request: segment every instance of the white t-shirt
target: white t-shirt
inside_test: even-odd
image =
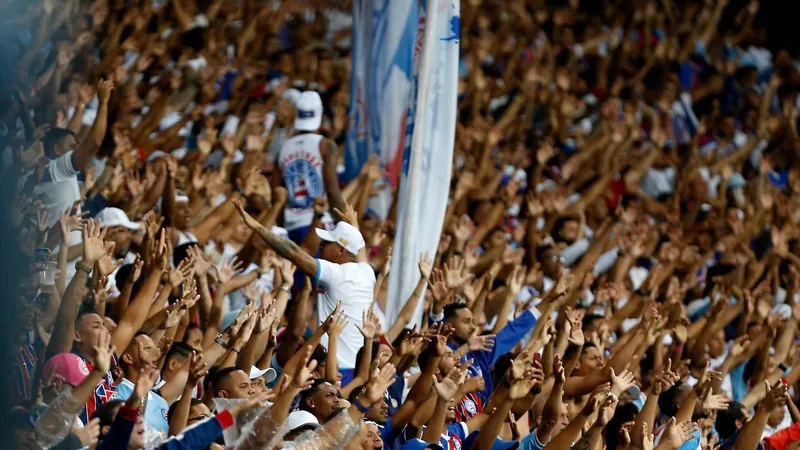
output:
[[[349,323],[340,336],[338,344],[337,358],[340,369],[350,369],[355,368],[356,357],[359,350],[363,345],[363,337],[356,326],[362,326],[362,313],[371,306],[373,299],[373,292],[376,279],[373,268],[367,262],[339,264],[317,259],[318,268],[315,278],[320,290],[317,307],[319,322],[324,321],[334,310],[338,301],[342,300],[342,310],[347,316]],[[328,335],[323,335],[321,343],[327,350],[328,344]]]
[[[58,219],[60,213],[69,210],[80,198],[80,188],[77,177],[79,171],[74,168],[72,164],[72,156],[73,152],[69,151],[50,162],[46,170],[47,171],[42,182],[38,183],[34,189],[34,196],[41,196],[43,204],[47,206],[47,212],[51,221],[50,225],[54,224]]]

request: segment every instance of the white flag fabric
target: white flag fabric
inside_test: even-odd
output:
[[[404,154],[398,203],[397,229],[394,245],[394,255],[390,274],[385,314],[390,321],[394,320],[419,281],[418,260],[421,253],[428,252],[432,257],[436,253],[448,201],[457,115],[460,14],[459,0],[422,0],[419,23],[424,25],[421,50],[415,63],[417,87],[416,104],[411,106],[414,115],[411,147]],[[424,299],[420,298],[411,326],[421,324]]]

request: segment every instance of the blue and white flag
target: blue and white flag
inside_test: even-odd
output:
[[[456,127],[459,66],[459,0],[422,0],[420,25],[424,23],[424,35],[419,57],[416,102],[410,106],[414,112],[414,125],[410,148],[404,152],[398,205],[397,231],[394,243],[394,254],[390,276],[386,306],[386,317],[395,317],[413,292],[420,277],[417,264],[421,253],[436,254],[448,201]],[[424,303],[421,297],[411,325],[419,324]]]
[[[380,155],[383,164],[395,186],[400,169],[405,141],[413,64],[413,54],[418,25],[418,10],[417,1],[353,0],[354,21],[352,55],[351,97],[348,115],[349,122],[345,158],[345,180],[355,179],[366,160],[373,154]]]

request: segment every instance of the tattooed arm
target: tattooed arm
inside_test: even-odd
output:
[[[232,201],[247,225],[257,233],[266,243],[270,247],[281,256],[292,262],[293,264],[307,275],[313,278],[316,276],[318,269],[318,264],[317,260],[304,251],[296,244],[288,239],[283,238],[271,232],[254,218],[245,211],[243,206],[237,198]]]

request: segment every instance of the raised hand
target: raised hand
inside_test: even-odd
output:
[[[359,228],[358,215],[353,206],[346,202],[344,204],[344,211],[339,210],[338,208],[334,208],[334,212],[340,220],[348,223],[356,228]]]
[[[170,271],[169,278],[169,282],[172,287],[175,288],[179,287],[185,279],[191,278],[193,271],[193,267],[191,257],[187,257],[180,261],[178,265],[175,269]]]
[[[258,221],[245,211],[244,207],[240,201],[235,197],[232,201],[234,205],[243,219],[246,225],[252,229],[257,229],[262,225]]]
[[[220,267],[217,268],[217,277],[219,282],[224,285],[228,283],[234,276],[242,271],[241,267],[242,263],[235,256],[230,259],[223,261]]]
[[[159,375],[158,370],[152,366],[141,367],[138,379],[134,388],[134,394],[131,396],[139,399],[146,398],[149,392],[153,387]]]
[[[421,277],[426,280],[430,279],[432,268],[432,261],[427,251],[426,253],[421,254],[419,259],[418,266],[420,273]]]
[[[296,271],[296,266],[290,261],[286,259],[282,259],[280,265],[280,269],[281,275],[284,281],[284,284],[290,283],[294,279],[294,275]]]
[[[101,259],[107,252],[106,246],[113,246],[113,243],[104,243],[103,240],[107,232],[107,228],[101,226],[99,222],[93,219],[88,219],[83,226],[83,261],[88,264],[92,264]]]
[[[372,307],[363,312],[362,322],[362,326],[358,328],[362,335],[367,340],[372,340],[376,335],[380,329],[380,319],[376,316]]]
[[[431,291],[435,301],[441,306],[445,306],[444,303],[448,295],[449,291],[445,279],[445,277],[442,271],[438,269],[433,269],[430,280]]]
[[[585,310],[581,309],[574,309],[568,306],[566,309],[566,314],[565,329],[567,336],[567,340],[572,346],[581,347],[585,344],[585,337],[582,328],[582,321],[584,316]]]
[[[70,434],[76,436],[84,447],[88,447],[92,446],[98,442],[100,431],[100,418],[94,418],[85,426],[80,428],[72,425],[70,429]]]
[[[98,97],[101,103],[107,103],[109,100],[112,92],[115,87],[115,83],[111,80],[102,79],[98,82],[97,91]]]
[[[358,398],[359,403],[369,408],[382,400],[386,391],[395,381],[396,367],[391,363],[387,363],[381,369],[374,368],[370,374],[370,378],[364,391]]]
[[[433,386],[439,396],[439,399],[447,401],[452,400],[458,390],[458,386],[462,384],[466,376],[466,371],[455,366],[441,382],[433,375]]]
[[[300,351],[304,352],[297,370],[291,380],[289,385],[293,388],[302,390],[311,387],[312,373],[317,367],[317,360],[310,360],[313,349],[311,345],[307,345]]]
[[[509,295],[512,296],[516,296],[521,290],[526,277],[527,269],[525,265],[515,267],[508,279]]]
[[[599,413],[595,424],[601,427],[605,427],[610,420],[613,416],[619,401],[618,397],[613,394],[609,394],[605,399],[600,406]]]
[[[190,358],[190,362],[189,375],[187,381],[187,386],[196,386],[202,378],[208,374],[207,367],[208,369],[208,365],[203,359],[203,355],[193,352]]]
[[[94,357],[95,359],[94,370],[105,375],[111,368],[112,357],[117,349],[113,346],[109,347],[111,340],[111,336],[109,332],[105,331],[99,334],[96,344],[93,347]]]
[[[59,223],[62,235],[62,241],[64,236],[68,236],[73,231],[81,229],[83,222],[79,216],[75,215],[68,215],[62,212],[60,214]]]
[[[334,340],[338,338],[346,327],[349,322],[346,316],[343,311],[339,311],[337,315],[333,317],[333,321],[328,328],[327,334],[329,335],[330,340]],[[366,311],[364,314],[366,324]]]
[[[456,289],[461,287],[462,285],[471,281],[474,275],[465,270],[465,262],[463,258],[456,256],[452,256],[448,262],[444,264],[444,269],[446,284],[448,289]]]
[[[480,330],[476,328],[468,340],[468,344],[470,351],[491,351],[494,345],[495,334],[480,335]]]
[[[386,259],[381,270],[381,275],[384,277],[388,276],[391,267],[393,248],[389,247],[387,254]],[[425,278],[426,280],[429,279],[430,271],[428,273],[428,277]],[[421,266],[419,270],[422,270]]]
[[[723,395],[710,394],[704,399],[703,404],[703,409],[707,411],[726,410],[729,405],[727,400]]]
[[[677,424],[675,418],[672,416],[666,427],[659,443],[659,449],[670,450],[677,450],[686,442],[691,438],[691,434],[696,430],[696,425],[690,424],[689,423]]]
[[[113,251],[115,247],[115,242],[107,242],[105,245],[105,253],[97,262],[97,266],[99,273],[99,275],[105,277],[110,275],[123,262],[122,258],[118,259],[114,259]]]
[[[623,370],[619,375],[616,374],[613,368],[610,368],[610,378],[612,385],[612,392],[618,395],[625,391],[635,384],[635,377],[633,373],[627,369]]]

